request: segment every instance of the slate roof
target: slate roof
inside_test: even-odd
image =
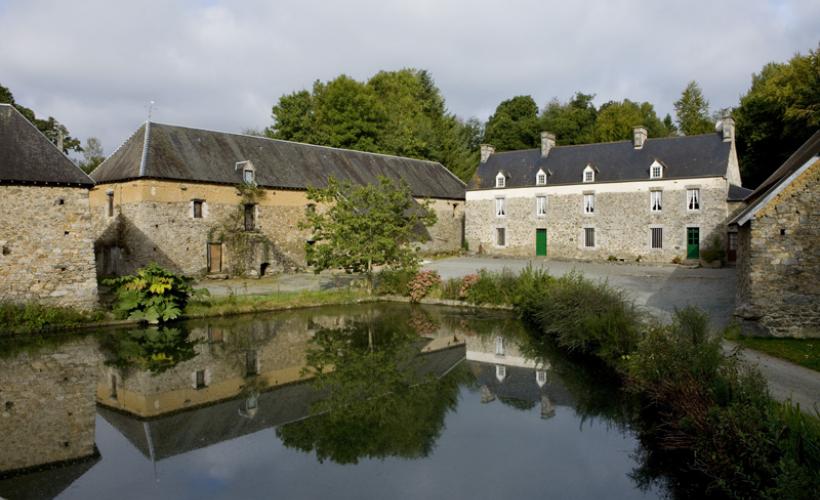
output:
[[[52,143],[32,124],[12,106],[7,104],[0,104],[0,184],[18,184],[63,185],[89,187],[93,186],[93,181]]]
[[[441,164],[436,162],[312,145],[266,138],[197,129],[151,122],[143,125],[113,154],[91,173],[93,179],[100,184],[144,178],[167,179],[225,184],[236,184],[242,181],[242,171],[234,169],[237,162],[250,160],[255,167],[257,184],[266,187],[303,190],[309,186],[324,187],[329,177],[361,184],[374,183],[380,175],[396,180],[402,178],[407,182],[415,196],[450,199],[464,199],[464,184]]]
[[[540,149],[520,150],[492,154],[485,163],[480,164],[467,190],[488,189],[495,187],[495,178],[499,171],[503,171],[508,175],[506,188],[535,186],[537,172],[542,168],[548,175],[547,185],[582,184],[582,172],[587,165],[591,165],[597,169],[594,183],[649,180],[649,167],[657,159],[664,167],[663,178],[671,179],[726,176],[731,149],[731,142],[724,142],[720,133],[691,136],[647,139],[641,149],[635,149],[631,141],[553,147],[546,158],[542,158]]]
[[[731,184],[730,183],[727,198],[728,201],[742,201],[746,199],[754,190]]]

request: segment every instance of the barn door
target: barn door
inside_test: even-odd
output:
[[[208,243],[208,272],[212,274],[222,272],[222,243]]]

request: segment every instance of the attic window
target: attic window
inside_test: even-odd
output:
[[[653,179],[658,179],[662,178],[663,170],[662,165],[656,161],[651,165],[650,170],[650,178]]]
[[[496,177],[496,182],[495,187],[498,188],[504,188],[506,185],[506,179],[503,173],[499,172]]]
[[[248,184],[251,184],[255,182],[255,178],[253,169],[245,168],[243,171],[243,181]]]
[[[583,182],[588,183],[594,182],[595,180],[595,170],[589,165],[587,165],[583,172]]]
[[[547,176],[545,172],[543,170],[539,170],[536,176],[536,185],[542,186],[547,184]]]
[[[249,184],[255,184],[255,169],[251,161],[247,160],[243,161],[236,162],[235,167],[236,170],[242,169],[242,179],[244,183]]]

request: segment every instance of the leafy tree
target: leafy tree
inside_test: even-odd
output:
[[[273,106],[272,115],[275,123],[265,130],[265,134],[271,138],[310,143],[315,143],[316,129],[313,97],[307,89],[281,96],[277,104]]]
[[[145,321],[149,323],[156,323],[169,321],[180,317],[189,299],[195,292],[192,285],[192,278],[177,275],[153,263],[141,269],[134,275],[104,280],[103,284],[115,287],[116,297],[114,312],[118,317]]]
[[[690,81],[683,91],[679,100],[675,101],[674,105],[679,129],[684,135],[694,135],[712,132],[714,128],[709,113],[709,103],[704,97],[701,89],[696,81]]]
[[[83,155],[84,159],[80,163],[80,167],[85,173],[90,173],[101,163],[105,160],[103,149],[100,141],[95,137],[90,137],[86,140],[86,144],[83,150]]]
[[[753,75],[751,87],[740,100],[740,104],[735,110],[737,145],[742,176],[745,184],[752,187],[756,186],[766,178],[820,127],[820,44],[817,49],[805,55],[797,54],[787,63],[769,63],[757,74]]]
[[[668,136],[669,132],[657,115],[652,104],[647,102],[639,103],[626,99],[622,101],[611,101],[604,104],[600,107],[595,125],[595,142],[606,142],[632,139],[634,127],[643,125],[647,130],[649,137],[663,137]]]
[[[677,135],[678,131],[677,127],[674,122],[670,114],[668,112],[663,119],[663,124],[667,131],[667,135],[672,136]]]
[[[327,83],[316,82],[313,89],[315,130],[315,142],[319,144],[363,151],[380,152],[379,135],[386,119],[384,109],[373,90],[369,87],[345,75],[341,76]]]
[[[484,141],[494,146],[499,151],[526,149],[538,147],[540,143],[540,134],[538,116],[538,107],[531,96],[517,96],[499,103],[494,114],[490,116],[485,127]]]
[[[373,289],[373,266],[404,267],[416,267],[418,249],[410,245],[424,236],[418,230],[436,222],[436,216],[426,203],[419,204],[414,200],[408,185],[403,181],[398,184],[387,178],[380,177],[377,183],[356,186],[330,178],[326,188],[309,188],[307,198],[319,204],[326,206],[328,210],[315,210],[309,213],[303,227],[312,230],[312,243],[306,246],[308,262],[312,264],[316,273],[326,269],[341,268],[351,272],[365,272],[368,279],[369,291]]]
[[[16,109],[42,132],[50,141],[56,145],[62,140],[63,148],[63,152],[67,154],[71,151],[81,152],[82,148],[78,139],[71,137],[66,127],[52,117],[45,119],[41,119],[37,118],[33,110],[21,105],[16,102],[12,93],[8,88],[0,84],[0,103],[12,104]]]
[[[586,144],[595,142],[595,125],[598,112],[593,103],[594,94],[585,94],[577,92],[568,102],[564,103],[555,98],[547,104],[540,117],[541,129],[555,134],[558,145]]]

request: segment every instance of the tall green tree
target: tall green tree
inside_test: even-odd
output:
[[[386,120],[385,111],[372,88],[345,75],[342,75],[326,83],[316,82],[313,89],[315,132],[315,143],[329,146],[374,152],[382,152],[379,142],[380,134]]]
[[[307,214],[307,222],[302,226],[312,232],[311,244],[306,245],[307,259],[316,272],[328,269],[344,269],[350,272],[365,272],[368,282],[368,289],[372,291],[374,266],[403,267],[415,267],[418,263],[418,249],[412,244],[424,238],[425,232],[419,230],[436,222],[436,216],[426,203],[419,204],[414,200],[409,187],[404,181],[397,183],[385,177],[380,177],[377,184],[353,185],[330,178],[326,188],[308,188],[307,198],[327,209],[317,209]]]
[[[644,126],[647,130],[649,137],[664,137],[670,135],[669,131],[657,115],[652,104],[645,102],[640,103],[625,99],[621,101],[611,101],[603,104],[598,111],[595,127],[595,142],[606,142],[632,139],[634,126]]]
[[[71,151],[82,152],[80,140],[71,136],[67,128],[54,118],[50,116],[45,119],[37,118],[33,110],[17,103],[10,89],[0,84],[0,103],[10,104],[14,107],[33,124],[53,143],[57,146],[62,140],[63,148],[63,152],[67,154]]]
[[[714,124],[710,117],[709,110],[709,102],[705,98],[700,87],[697,82],[693,80],[687,84],[686,88],[682,92],[681,96],[674,104],[679,131],[685,135],[694,135],[712,132],[714,128]]]
[[[788,63],[769,63],[757,74],[753,74],[751,87],[740,100],[740,104],[735,110],[737,146],[744,186],[755,187],[767,177],[806,140],[820,128],[820,44],[817,49],[810,51],[806,55],[796,54]]]
[[[484,138],[485,142],[494,146],[499,151],[526,149],[538,147],[540,143],[540,129],[538,117],[538,107],[531,96],[516,96],[499,104],[494,113],[489,118],[485,127]]]
[[[550,101],[544,109],[540,117],[541,129],[555,134],[558,145],[586,144],[595,142],[595,124],[598,112],[592,101],[595,95],[577,92],[568,102],[562,103],[556,98]]]
[[[79,165],[82,170],[87,173],[91,173],[97,166],[105,160],[104,152],[100,140],[95,137],[90,137],[86,140],[86,144],[83,148],[83,159]]]
[[[307,89],[281,96],[276,105],[272,107],[273,124],[265,130],[265,135],[272,138],[308,143],[314,143],[316,135],[316,126],[314,112],[314,102],[312,94]]]

